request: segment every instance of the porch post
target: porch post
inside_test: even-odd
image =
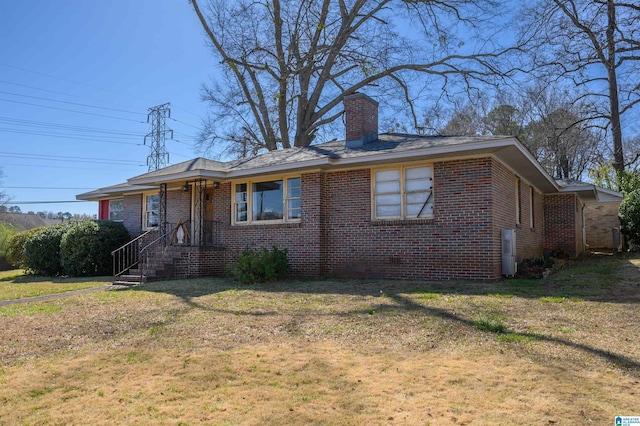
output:
[[[206,220],[205,215],[205,194],[207,185],[207,181],[204,179],[200,179],[193,182],[193,212],[192,216],[194,220],[192,226],[193,244],[199,246],[204,244],[204,233],[205,227],[204,221]]]
[[[161,236],[166,234],[167,230],[167,210],[166,212],[167,204],[167,183],[161,183],[159,190],[159,230]]]

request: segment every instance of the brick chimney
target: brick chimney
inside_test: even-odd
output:
[[[367,95],[360,93],[356,93],[344,97],[345,122],[346,126],[346,148],[353,148],[359,147],[367,143],[378,139],[378,103]]]

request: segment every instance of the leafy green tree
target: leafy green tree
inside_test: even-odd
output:
[[[626,193],[619,209],[619,217],[621,225],[621,231],[627,238],[630,243],[640,244],[640,189],[637,189],[627,194]]]
[[[608,162],[599,165],[589,170],[589,177],[593,183],[603,188],[615,191],[619,191],[624,194],[628,194],[640,188],[640,171],[636,170],[627,169],[620,171],[615,170],[612,163]]]

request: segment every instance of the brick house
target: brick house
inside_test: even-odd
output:
[[[457,137],[423,136],[391,133],[378,135],[377,102],[362,93],[345,97],[346,140],[328,142],[304,148],[292,148],[227,162],[198,158],[131,178],[125,183],[78,195],[78,199],[99,201],[100,218],[121,220],[133,235],[142,235],[124,257],[137,262],[139,257],[148,267],[139,273],[151,277],[183,277],[223,273],[236,254],[246,247],[287,247],[293,272],[300,275],[357,277],[366,276],[412,279],[493,279],[503,276],[502,229],[515,229],[515,260],[541,257],[545,249],[575,256],[585,250],[584,204],[598,201],[599,188],[592,185],[563,185],[555,181],[516,138],[499,136]]]

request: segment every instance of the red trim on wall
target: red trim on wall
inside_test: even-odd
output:
[[[99,202],[98,217],[99,220],[108,220],[109,218],[109,200],[100,200]]]

